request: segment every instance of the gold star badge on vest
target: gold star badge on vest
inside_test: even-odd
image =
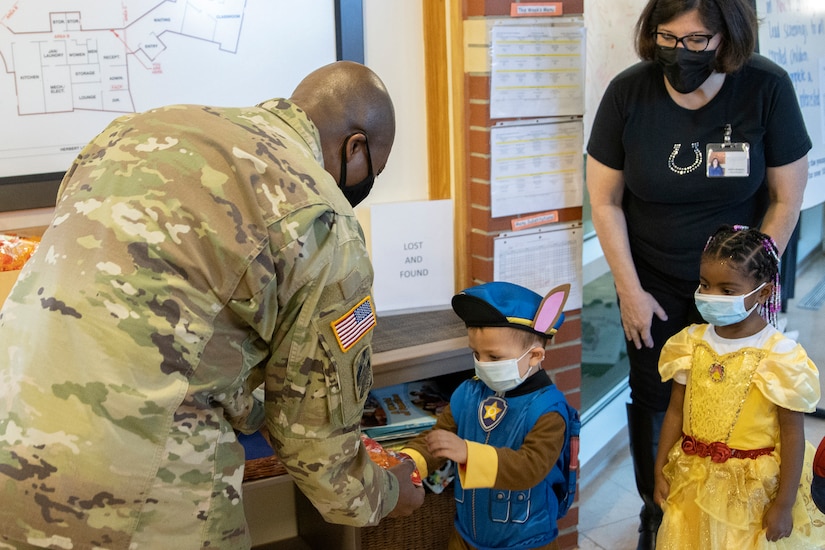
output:
[[[480,425],[485,432],[489,432],[499,424],[506,413],[508,406],[507,402],[503,398],[493,395],[480,402],[478,413],[479,421]]]

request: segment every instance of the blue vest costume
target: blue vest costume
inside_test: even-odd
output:
[[[558,500],[552,485],[566,482],[558,460],[545,479],[531,489],[520,491],[497,489],[463,489],[457,476],[455,486],[455,495],[457,511],[456,527],[462,537],[480,550],[501,548],[526,549],[548,544],[558,537]],[[569,429],[570,421],[567,403],[562,393],[551,383],[532,392],[514,397],[499,397],[480,380],[472,379],[462,383],[451,396],[450,406],[458,428],[457,435],[463,439],[500,447],[519,448],[539,417],[551,412],[559,412]]]

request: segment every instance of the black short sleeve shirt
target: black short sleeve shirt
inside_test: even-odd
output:
[[[655,266],[666,275],[689,281],[698,279],[699,258],[706,239],[722,223],[758,226],[768,206],[766,168],[785,165],[805,156],[811,145],[791,81],[784,69],[756,53],[742,69],[727,76],[721,90],[708,104],[697,110],[685,109],[676,104],[667,93],[661,68],[653,62],[641,62],[620,73],[609,85],[598,109],[587,148],[588,154],[609,167],[622,171],[625,181],[623,204],[633,258]],[[748,142],[750,151],[750,173],[749,177],[707,178],[706,144],[722,142],[726,124],[732,125],[731,142]]]

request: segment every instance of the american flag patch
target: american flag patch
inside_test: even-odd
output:
[[[342,351],[346,352],[376,325],[376,319],[372,306],[370,297],[368,296],[339,319],[331,323],[332,329],[337,339]]]

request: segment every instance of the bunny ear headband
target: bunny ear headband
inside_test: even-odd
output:
[[[468,288],[453,297],[452,304],[454,310],[468,327],[508,327],[521,329],[549,338],[553,336],[564,320],[563,309],[570,291],[570,284],[560,285],[552,290],[543,298],[538,294],[526,288],[507,282],[492,282]]]

